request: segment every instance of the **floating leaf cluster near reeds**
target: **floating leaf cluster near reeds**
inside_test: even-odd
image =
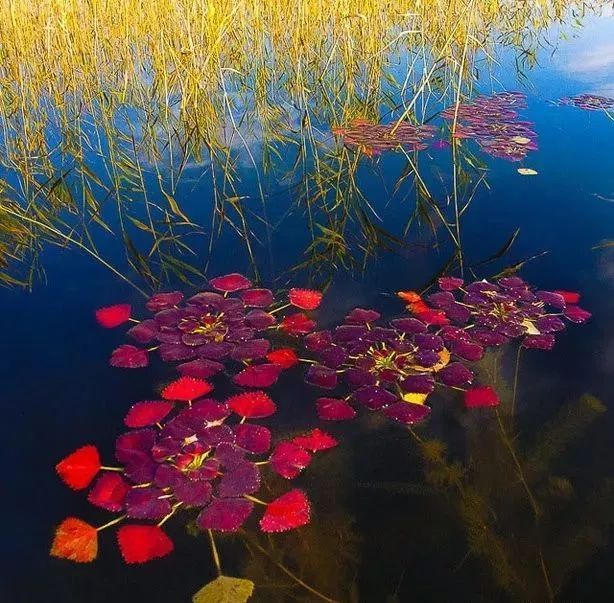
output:
[[[441,114],[445,119],[453,123],[453,137],[458,138],[470,138],[475,140],[483,151],[495,157],[513,161],[520,161],[528,155],[529,151],[537,150],[537,135],[531,122],[518,120],[517,109],[526,108],[526,97],[520,92],[503,92],[488,96],[479,96],[472,101],[445,109]]]
[[[614,98],[592,94],[581,94],[576,96],[564,97],[559,100],[559,104],[572,106],[589,111],[610,111],[614,110]]]

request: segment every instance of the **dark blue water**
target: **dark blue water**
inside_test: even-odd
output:
[[[614,565],[612,477],[614,409],[609,408],[581,430],[568,426],[568,438],[534,486],[548,511],[536,529],[491,414],[464,412],[458,399],[444,397],[433,402],[433,416],[416,430],[423,439],[438,439],[448,447],[448,462],[461,466],[463,490],[441,486],[409,432],[366,415],[354,423],[329,427],[343,444],[317,461],[297,481],[314,499],[314,520],[302,535],[276,536],[272,545],[284,563],[311,585],[341,601],[438,601],[549,600],[537,554],[541,547],[551,569],[554,594],[559,601],[603,601],[614,597],[610,571]],[[145,298],[101,264],[76,248],[46,245],[39,260],[46,273],[30,292],[4,288],[0,300],[3,341],[3,521],[1,600],[11,602],[185,601],[215,575],[206,540],[188,535],[179,520],[168,524],[177,549],[170,557],[140,568],[123,564],[109,533],[102,534],[99,561],[84,567],[47,556],[55,525],[67,515],[86,517],[97,525],[107,517],[60,483],[52,469],[59,458],[85,443],[95,443],[109,459],[126,409],[172,375],[170,367],[158,362],[141,371],[123,371],[107,366],[109,351],[124,341],[120,332],[100,330],[92,317],[95,308],[125,300],[142,309]],[[464,273],[486,278],[537,255],[520,269],[519,275],[540,288],[579,291],[593,318],[585,325],[569,325],[552,352],[528,351],[521,359],[514,446],[520,456],[556,437],[548,427],[563,407],[563,419],[581,415],[577,399],[588,392],[609,407],[612,402],[614,249],[604,243],[614,238],[614,121],[605,112],[589,112],[548,102],[570,94],[614,91],[613,19],[590,20],[579,39],[563,43],[554,58],[545,52],[524,89],[505,53],[495,89],[524,90],[529,102],[521,117],[535,123],[540,148],[521,163],[539,172],[534,178],[518,175],[517,164],[487,157],[473,142],[464,145],[487,169],[457,168],[469,189],[484,176],[460,222]],[[226,224],[209,253],[208,240],[213,199],[211,174],[198,162],[187,169],[175,195],[184,210],[205,233],[186,236],[196,255],[184,258],[209,276],[235,271],[258,277],[265,286],[327,286],[325,300],[316,316],[323,327],[335,324],[354,306],[374,307],[390,317],[403,311],[391,292],[424,288],[448,263],[456,251],[444,229],[409,223],[417,205],[413,174],[394,189],[409,163],[401,153],[385,153],[375,160],[362,156],[355,180],[372,208],[357,203],[328,213],[300,199],[300,178],[279,180],[274,173],[261,175],[264,204],[249,160],[239,167],[254,252],[252,262],[241,238]],[[257,585],[255,601],[318,601],[282,574],[263,555],[248,554],[240,538],[223,538],[219,544],[225,573],[253,578]],[[314,392],[304,385],[297,367],[271,390],[281,409],[275,420],[279,432],[315,425]],[[417,171],[450,220],[454,215],[452,205],[445,206],[454,168],[451,149],[429,149],[418,153]],[[345,258],[321,256],[309,266],[310,220],[330,228],[334,222],[348,246]],[[528,587],[506,586],[497,550],[476,518],[483,510],[505,540],[512,570]],[[121,236],[100,235],[100,249],[106,261],[121,268],[143,289],[150,286],[127,268]],[[365,252],[364,224],[367,219],[388,237]],[[500,357],[499,380],[511,383],[514,370],[513,353]],[[188,286],[171,278],[164,286],[196,291],[204,279]],[[518,230],[514,243],[502,256],[480,265],[500,251]],[[289,146],[285,163],[294,160]]]

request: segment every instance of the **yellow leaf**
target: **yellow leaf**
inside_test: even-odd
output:
[[[510,140],[518,144],[525,145],[530,143],[531,139],[526,137],[520,136],[513,136]]]
[[[407,393],[402,396],[402,399],[406,402],[416,404],[424,404],[427,398],[428,394],[418,393]]]
[[[225,576],[220,576],[199,590],[192,598],[193,603],[244,603],[251,597],[254,587],[254,583],[249,580]]]
[[[539,330],[536,327],[530,320],[526,319],[524,319],[521,324],[526,328],[526,333],[530,335],[537,335],[541,334]]]
[[[518,168],[518,173],[522,175],[529,176],[537,175],[539,173],[535,170],[530,168]]]

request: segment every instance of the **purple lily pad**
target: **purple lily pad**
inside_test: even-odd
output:
[[[195,348],[185,345],[182,343],[162,343],[159,348],[160,357],[166,362],[180,361],[187,360],[195,357],[197,352],[196,352]]]
[[[308,334],[304,337],[303,342],[305,346],[309,351],[314,352],[319,352],[329,346],[332,342],[332,334],[328,331],[319,331]]]
[[[265,357],[270,348],[270,342],[266,339],[253,339],[237,345],[236,346],[229,356],[234,360],[240,361],[247,360],[253,360]]]
[[[354,398],[361,404],[371,410],[379,410],[399,400],[397,397],[386,389],[376,386],[367,386],[354,391]]]
[[[353,419],[356,415],[356,411],[349,403],[344,400],[332,398],[319,398],[316,402],[317,415],[322,420],[337,421]]]
[[[113,350],[109,362],[111,366],[119,368],[126,368],[130,369],[146,367],[149,360],[147,351],[128,344],[124,344]]]
[[[529,335],[525,337],[522,341],[522,347],[529,349],[536,349],[549,351],[549,350],[553,349],[555,343],[555,339],[554,335],[548,333],[544,333],[539,335]]]
[[[251,513],[253,509],[254,504],[250,501],[243,498],[230,498],[220,499],[214,498],[210,504],[200,512],[197,519],[197,523],[202,530],[215,530],[223,532],[234,532],[240,529]]]
[[[440,370],[438,374],[441,381],[446,385],[456,387],[468,384],[473,381],[474,375],[472,371],[463,364],[458,362],[452,363]]]
[[[159,329],[158,323],[152,319],[148,319],[137,324],[127,331],[127,335],[139,343],[146,344],[156,339]]]
[[[256,309],[247,313],[245,317],[245,324],[257,330],[263,330],[275,324],[276,320],[275,316],[260,309]]]
[[[184,296],[182,292],[176,291],[175,292],[161,293],[155,294],[147,301],[146,306],[149,311],[156,312],[174,307],[183,300]]]
[[[220,363],[210,360],[202,358],[194,360],[178,365],[177,368],[178,372],[182,375],[198,379],[206,379],[224,370],[224,365]]]
[[[271,434],[268,428],[262,426],[248,423],[234,426],[234,431],[237,445],[247,451],[253,454],[262,454],[269,450],[271,442]]]
[[[427,328],[425,324],[419,320],[414,318],[401,318],[390,321],[390,323],[394,328],[403,333],[411,335],[422,333],[426,332]]]
[[[242,290],[239,294],[245,306],[260,308],[268,307],[273,303],[274,299],[273,293],[268,289],[264,289],[250,289]]]
[[[312,364],[309,367],[305,375],[305,382],[311,385],[325,389],[333,389],[336,387],[338,380],[336,371],[328,367],[321,365]]]
[[[379,319],[381,315],[377,312],[371,309],[356,308],[346,315],[344,322],[348,324],[357,324],[362,325],[370,323],[375,321]]]
[[[185,481],[173,488],[173,493],[177,501],[181,502],[187,506],[196,507],[201,507],[205,505],[211,500],[213,488],[210,482],[206,481]]]
[[[385,408],[383,412],[387,417],[404,424],[409,425],[418,423],[426,419],[430,413],[430,409],[427,405],[398,402]]]
[[[233,377],[233,382],[237,385],[244,387],[268,387],[274,384],[277,380],[283,369],[281,366],[272,364],[260,364],[249,366],[245,369]]]
[[[124,502],[127,516],[131,518],[138,519],[160,520],[170,512],[171,507],[168,498],[158,498],[165,494],[161,489],[154,487],[146,487],[144,488],[132,488],[126,495]]]
[[[429,394],[435,389],[435,383],[433,379],[430,375],[410,375],[401,382],[402,389],[407,392]]]
[[[260,473],[257,467],[252,463],[247,461],[243,461],[224,474],[219,482],[217,493],[219,497],[229,498],[257,492],[260,487]]]

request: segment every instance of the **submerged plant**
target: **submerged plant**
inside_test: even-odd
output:
[[[489,96],[479,96],[473,101],[446,108],[442,113],[444,119],[454,122],[453,137],[458,138],[470,138],[475,140],[483,151],[495,157],[513,161],[519,161],[525,158],[530,150],[537,150],[537,135],[534,130],[532,123],[518,120],[518,115],[515,109],[526,107],[526,100],[524,94],[517,92],[503,92]]]
[[[88,501],[97,507],[120,514],[102,526],[95,527],[80,519],[69,517],[57,528],[51,555],[79,562],[89,562],[96,558],[98,549],[98,532],[126,520],[153,522],[122,525],[116,534],[123,559],[128,563],[141,563],[169,554],[174,544],[162,529],[165,522],[184,509],[196,514],[196,524],[202,531],[235,532],[241,528],[257,504],[265,507],[258,524],[263,532],[281,532],[304,526],[310,520],[310,502],[302,490],[292,489],[268,503],[254,497],[261,487],[261,471],[265,467],[286,479],[293,479],[310,463],[313,453],[337,446],[337,441],[320,429],[277,443],[271,452],[271,434],[269,429],[252,421],[270,416],[276,412],[276,404],[262,390],[236,394],[223,402],[203,397],[213,389],[204,381],[182,377],[163,388],[162,400],[144,401],[134,404],[123,421],[132,429],[117,438],[115,452],[119,467],[102,466],[97,448],[92,445],[82,447],[58,463],[56,470],[63,481],[75,491],[89,488]]]

